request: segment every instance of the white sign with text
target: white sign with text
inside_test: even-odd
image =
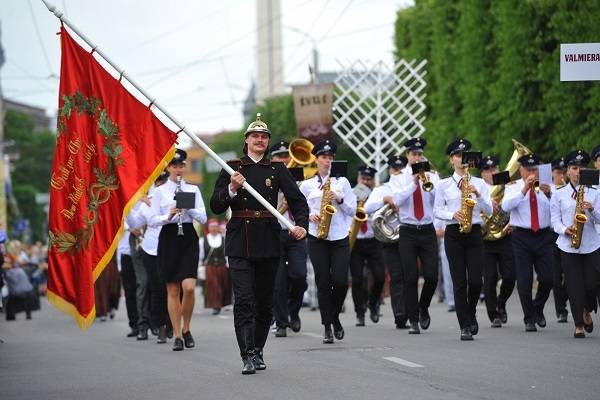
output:
[[[561,44],[560,81],[591,81],[600,80],[600,43],[578,43],[576,44]]]

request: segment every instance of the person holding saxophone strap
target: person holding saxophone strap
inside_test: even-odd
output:
[[[553,287],[552,291],[553,295],[556,314],[558,323],[564,323],[568,322],[568,317],[567,304],[568,298],[564,281],[564,276],[562,267],[560,250],[556,242],[558,238],[558,234],[552,230],[551,234],[553,237]],[[551,192],[554,195],[558,189],[566,185],[566,173],[567,167],[564,160],[564,156],[551,161],[552,179],[552,183],[550,184]]]
[[[502,327],[502,324],[507,322],[506,302],[513,292],[516,282],[515,259],[509,233],[494,240],[487,240],[491,235],[484,236],[484,278],[483,282],[484,286],[484,295],[486,308],[489,319],[493,328]],[[491,192],[493,185],[493,175],[499,173],[499,158],[493,155],[488,155],[482,159],[478,166],[482,177]],[[497,199],[492,199],[493,213],[495,214],[501,212]],[[497,293],[498,279],[501,279],[500,291]],[[492,214],[487,218],[493,218]],[[505,228],[500,225],[500,229]]]
[[[365,305],[369,307],[371,321],[377,324],[379,320],[379,304],[385,281],[385,267],[383,257],[383,249],[381,244],[374,236],[372,225],[372,215],[368,214],[366,219],[360,224],[350,256],[350,269],[352,280],[352,296],[357,319],[356,326],[365,326]],[[358,168],[358,184],[363,185],[361,190],[366,198],[359,202],[363,207],[374,187],[374,180],[377,169],[361,164]],[[364,276],[365,267],[371,272],[372,284],[368,291],[368,281]],[[353,218],[350,227],[355,227],[358,223]]]
[[[439,255],[438,242],[433,222],[433,209],[436,190],[435,186],[439,183],[437,173],[421,171],[417,173],[413,172],[412,165],[423,161],[423,151],[428,142],[422,138],[413,138],[404,143],[408,164],[400,176],[400,189],[392,194],[393,203],[399,208],[400,229],[399,252],[401,256],[404,273],[407,314],[410,324],[408,334],[420,334],[420,329],[427,330],[432,322],[428,309],[437,287],[439,263]],[[421,260],[421,274],[425,277],[420,297],[418,291],[419,269],[418,261]],[[429,182],[426,186],[423,182]]]
[[[394,322],[397,329],[407,329],[407,319],[404,280],[404,272],[398,246],[398,240],[390,240],[382,243],[384,260],[390,277],[390,293],[391,305],[394,316]],[[385,203],[383,199],[391,195],[400,188],[398,179],[391,179],[401,175],[403,168],[407,165],[408,161],[406,157],[399,155],[388,158],[387,162],[390,179],[385,183],[374,188],[364,205],[364,211],[371,216],[387,204],[391,207],[394,212],[398,213],[398,207],[394,205],[392,201]],[[399,229],[399,218],[392,218],[389,222],[391,225],[389,230],[394,230]]]
[[[152,215],[149,226],[161,227],[158,240],[157,253],[157,265],[159,281],[166,283],[168,311],[175,336],[173,351],[179,351],[196,346],[190,330],[190,326],[195,300],[195,290],[199,257],[199,239],[192,223],[194,219],[203,225],[207,220],[206,210],[198,187],[183,181],[182,176],[185,171],[187,152],[177,148],[175,155],[166,169],[169,173],[168,182],[155,189],[151,204]],[[175,195],[179,191],[195,193],[194,207],[189,209],[177,209]],[[180,227],[183,231],[183,235],[179,234]],[[180,296],[183,291],[183,295],[180,301]],[[183,326],[180,324],[183,317]]]
[[[350,257],[348,227],[356,212],[356,197],[347,178],[330,176],[330,167],[338,147],[333,140],[325,140],[316,144],[312,150],[312,154],[316,156],[315,162],[318,171],[315,176],[304,181],[300,188],[307,200],[310,212],[309,219],[308,253],[314,269],[318,295],[318,299],[321,322],[324,327],[323,343],[334,343],[334,335],[337,340],[343,340],[345,333],[340,321],[339,317],[348,289],[348,276]],[[325,208],[330,210],[332,206],[335,211],[330,220],[328,232],[323,228],[327,225]]]
[[[473,340],[473,336],[479,332],[479,326],[476,317],[476,308],[482,288],[483,262],[483,241],[481,232],[482,220],[480,213],[491,214],[492,210],[488,187],[482,179],[466,174],[462,159],[462,152],[469,151],[472,143],[466,139],[457,139],[449,144],[446,149],[446,154],[450,156],[450,162],[455,172],[449,177],[442,179],[437,186],[434,204],[434,216],[447,222],[444,243],[453,282],[455,306],[457,317],[461,331],[460,340]],[[468,224],[464,222],[469,219],[468,210],[464,207],[471,199],[477,202],[471,210],[471,220],[470,229],[464,229]]]
[[[280,226],[281,254],[279,266],[276,277],[274,293],[274,316],[277,327],[275,333],[275,337],[287,337],[287,330],[288,326],[294,332],[299,332],[301,328],[301,323],[299,315],[304,294],[307,288],[307,265],[308,251],[306,239],[297,240],[290,234],[286,226],[279,222]],[[271,147],[272,160],[283,162],[286,166],[290,161],[289,142],[281,141]],[[287,209],[281,214],[295,226],[295,222],[283,194],[279,191],[278,202],[278,210],[283,210],[282,206]]]
[[[576,150],[569,153],[565,158],[570,183],[557,190],[551,200],[551,221],[553,230],[559,235],[557,241],[561,256],[561,262],[564,267],[564,278],[575,327],[574,338],[585,338],[585,331],[591,333],[593,329],[593,322],[590,315],[590,311],[597,311],[597,305],[596,298],[598,273],[597,269],[600,264],[600,238],[594,227],[594,223],[600,223],[600,196],[595,188],[583,186],[580,182],[580,170],[586,167],[590,160],[589,154],[581,150]]]
[[[281,255],[280,226],[277,219],[259,201],[246,191],[243,185],[245,181],[275,208],[280,190],[285,197],[296,224],[293,230],[288,233],[298,240],[305,238],[308,225],[308,208],[305,199],[290,172],[282,162],[274,162],[266,157],[271,133],[258,114],[256,121],[251,123],[245,133],[244,156],[239,159],[229,160],[228,164],[235,172],[231,175],[223,169],[218,176],[210,203],[210,207],[215,214],[224,214],[230,207],[232,216],[227,225],[227,232],[225,238],[225,254],[228,258],[230,276],[234,294],[234,324],[236,336],[243,363],[242,374],[253,374],[258,370],[266,370],[263,352],[270,330],[273,314],[273,298],[276,275]]]
[[[502,207],[503,211],[510,213],[510,224],[512,228],[511,241],[515,257],[515,263],[518,293],[523,311],[526,332],[537,332],[536,324],[540,327],[546,327],[546,321],[543,310],[553,285],[552,260],[553,243],[550,228],[550,199],[551,193],[549,184],[539,184],[538,175],[538,167],[541,162],[541,156],[534,154],[525,154],[518,159],[520,166],[519,171],[522,177],[514,183],[506,186]],[[532,299],[533,269],[536,271],[538,283],[537,291],[534,299]]]

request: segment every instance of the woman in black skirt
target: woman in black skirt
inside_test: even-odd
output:
[[[155,191],[151,206],[153,215],[151,219],[151,226],[162,226],[159,236],[157,252],[157,263],[159,280],[166,283],[168,299],[168,310],[175,336],[173,350],[177,351],[194,347],[195,343],[190,331],[190,323],[195,302],[195,290],[198,264],[199,260],[199,239],[192,223],[194,219],[202,224],[207,222],[206,210],[200,192],[197,186],[185,182],[182,178],[185,171],[185,165],[187,153],[177,148],[175,156],[166,169],[169,173],[169,180]],[[187,192],[195,194],[195,203],[193,208],[183,209],[176,208],[175,196],[176,192]],[[183,316],[183,327],[180,325]]]

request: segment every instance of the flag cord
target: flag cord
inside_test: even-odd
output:
[[[120,75],[123,77],[164,115],[185,133],[195,143],[199,146],[226,171],[231,175],[235,172],[227,163],[216,154],[213,150],[182,124],[156,101],[156,99],[148,93],[131,78],[127,75],[123,69],[118,67],[107,55],[75,26],[64,15],[57,7],[49,3],[45,0],[41,0],[52,14],[53,13],[61,22],[65,24],[112,67],[115,71],[122,71]],[[242,186],[281,222],[287,227],[290,231],[294,229],[294,225],[284,217],[266,200],[251,186],[245,181]]]

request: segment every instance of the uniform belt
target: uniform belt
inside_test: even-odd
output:
[[[512,229],[525,232],[536,233],[546,232],[550,230],[550,227],[540,228],[535,232],[532,229],[526,228],[517,227],[513,227]]]
[[[433,223],[426,224],[422,225],[416,225],[410,224],[400,223],[401,228],[402,227],[419,230],[430,229],[434,229]]]
[[[232,218],[272,218],[273,216],[271,212],[267,210],[234,210],[232,213]]]

